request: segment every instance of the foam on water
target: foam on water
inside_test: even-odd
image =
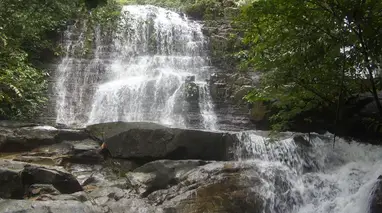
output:
[[[263,182],[262,192],[267,204],[265,212],[276,213],[368,213],[370,195],[377,180],[378,176],[382,174],[382,147],[362,144],[355,142],[347,142],[338,138],[333,149],[331,135],[320,136],[312,135],[310,147],[303,147],[295,142],[291,134],[278,141],[269,141],[269,138],[260,136],[258,132],[243,132],[238,134],[242,142],[237,154],[238,158],[245,161],[252,161],[255,167],[259,169]]]

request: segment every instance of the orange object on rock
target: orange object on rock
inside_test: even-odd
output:
[[[107,147],[106,143],[102,143],[101,148],[102,149],[107,149]]]

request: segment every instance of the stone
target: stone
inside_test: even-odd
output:
[[[168,189],[159,190],[149,195],[148,199],[155,204],[160,206],[167,213],[185,213],[192,212],[196,213],[211,212],[227,213],[236,212],[252,213],[255,212],[263,212],[264,208],[263,198],[258,195],[254,189],[261,186],[261,181],[258,176],[248,178],[243,174],[249,170],[251,166],[235,162],[210,162],[210,163],[193,169],[180,177],[180,182]]]
[[[139,167],[139,164],[137,162],[131,161],[130,160],[110,158],[106,162],[105,160],[104,166],[107,167],[111,168],[115,173],[122,175],[126,174],[128,172],[132,171],[138,167]]]
[[[59,195],[60,193],[53,185],[49,184],[32,184],[28,189],[28,197],[33,197],[42,195],[46,194],[53,195]]]
[[[154,191],[161,189],[165,189],[172,185],[176,184],[179,180],[178,179],[189,171],[199,166],[207,164],[208,163],[204,161],[194,160],[184,160],[180,161],[164,160],[158,160],[146,164],[136,169],[132,172],[130,172],[126,175],[127,181],[128,186],[134,189],[137,193],[143,197],[145,197]]]
[[[137,198],[123,198],[119,200],[112,202],[108,202],[107,205],[109,212],[120,213],[118,212],[134,213],[138,212],[147,213],[164,213],[160,207],[157,207],[150,204],[144,200]]]
[[[374,186],[373,193],[372,191],[371,197],[369,213],[381,213],[382,211],[382,175],[378,177],[377,181]]]
[[[24,185],[43,184],[51,184],[60,192],[64,194],[68,194],[84,190],[74,176],[68,173],[62,171],[29,165],[26,165],[24,169],[21,174],[22,181]]]
[[[34,213],[89,213],[103,213],[104,211],[100,208],[93,205],[88,205],[84,203],[77,201],[42,201],[20,200],[4,200],[0,202],[0,208],[2,212],[7,213],[19,213],[23,212]]]
[[[128,192],[127,190],[124,190],[117,187],[105,187],[103,188],[99,188],[95,190],[88,194],[90,198],[95,199],[106,198],[116,201],[120,200],[122,198],[127,196]]]
[[[58,165],[60,164],[60,160],[53,157],[38,156],[20,155],[13,158],[14,161],[19,161],[23,162],[36,164],[49,165]]]
[[[39,146],[45,145],[52,144],[56,143],[55,137],[59,131],[53,127],[44,127],[38,126],[36,127],[25,127],[12,129],[10,128],[4,128],[0,127],[0,152],[8,152],[27,151]]]
[[[83,130],[60,129],[50,126],[32,126],[13,128],[0,126],[0,152],[9,152],[30,151],[36,148],[48,145],[58,144],[64,141],[83,140],[90,136]]]
[[[147,129],[159,129],[164,128],[164,126],[159,124],[144,122],[111,122],[107,123],[102,123],[98,124],[90,125],[86,127],[86,131],[94,138],[98,140],[103,142],[110,138],[111,137],[117,135],[122,132],[126,131],[130,129],[142,128]]]
[[[210,132],[197,130],[168,128],[158,128],[154,129],[146,128],[136,128],[134,129],[130,129],[106,140],[107,149],[110,151],[111,156],[115,158],[136,159],[174,159],[178,160],[187,159],[214,160],[227,160],[232,158],[232,154],[230,150],[233,146],[235,141],[232,135],[228,133],[216,132]]]
[[[312,145],[309,141],[305,139],[304,134],[297,134],[293,136],[293,138],[294,142],[300,146],[301,147],[312,147]]]
[[[13,128],[28,127],[32,127],[37,126],[39,125],[35,123],[31,123],[19,121],[4,120],[0,120],[0,127]]]
[[[2,167],[1,169],[0,167],[0,198],[13,198],[13,199],[17,198],[21,198],[23,195],[24,190],[23,187],[19,171],[17,171],[7,168]]]

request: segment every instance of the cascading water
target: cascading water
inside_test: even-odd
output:
[[[56,99],[57,123],[80,126],[96,123],[115,121],[151,121],[178,127],[193,127],[211,130],[216,129],[217,120],[206,80],[210,74],[205,47],[206,42],[203,36],[200,24],[172,11],[153,6],[132,5],[123,7],[123,14],[120,24],[121,28],[112,39],[106,39],[99,27],[95,31],[92,57],[79,57],[77,53],[78,49],[85,49],[87,25],[72,26],[65,34],[64,41],[67,53],[57,70],[55,90],[57,95]],[[253,164],[257,174],[249,172],[245,175],[260,175],[261,187],[256,189],[264,199],[264,213],[367,213],[370,194],[378,176],[382,174],[382,147],[364,145],[353,142],[349,143],[339,139],[333,148],[330,135],[313,135],[310,143],[306,141],[307,135],[295,137],[290,134],[283,135],[283,139],[274,141],[256,132],[241,132],[236,134],[241,142],[237,150],[237,160]]]
[[[351,142],[347,142],[338,138],[333,148],[332,135],[312,135],[310,143],[305,143],[299,139],[290,135],[278,141],[273,141],[266,137],[260,136],[258,132],[242,132],[237,134],[242,143],[237,152],[238,159],[242,161],[249,161],[257,168],[263,182],[261,192],[265,198],[266,206],[264,212],[269,213],[367,213],[369,206],[369,198],[378,177],[382,172],[382,147]],[[305,135],[305,139],[309,138]],[[251,175],[250,171],[247,175]]]
[[[206,80],[209,74],[205,45],[206,43],[199,23],[189,20],[183,15],[158,7],[146,5],[132,5],[123,7],[123,13],[120,25],[122,30],[117,33],[111,44],[113,51],[109,53],[109,60],[102,73],[97,72],[96,65],[104,62],[99,59],[99,51],[97,46],[93,59],[87,63],[85,68],[78,69],[72,61],[79,60],[69,55],[62,62],[58,70],[58,83],[56,87],[58,91],[57,106],[57,122],[69,125],[81,125],[115,121],[152,121],[171,126],[182,127],[191,127],[209,129],[215,129],[216,117],[214,113]],[[68,52],[73,51],[73,41],[66,44]],[[88,100],[83,101],[83,97],[88,98],[92,96],[91,107]],[[100,75],[96,81],[87,76]],[[92,85],[93,91],[86,90],[86,85]],[[81,43],[81,37],[76,43]]]

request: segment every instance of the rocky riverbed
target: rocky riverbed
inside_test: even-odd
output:
[[[220,213],[259,213],[270,207],[263,190],[266,183],[263,178],[264,172],[261,168],[250,162],[238,160],[234,153],[240,150],[241,145],[236,134],[221,132],[211,132],[170,128],[151,123],[125,123],[119,122],[93,125],[83,129],[69,129],[31,124],[2,122],[0,129],[0,212],[9,213],[14,212],[63,213],[68,212],[85,213],[134,212],[193,213],[215,212]],[[381,198],[380,187],[376,185],[373,199],[371,205],[372,213],[380,212],[381,206],[380,202]],[[276,191],[286,190],[287,184],[276,176],[284,174],[280,171],[274,174]],[[298,135],[293,138],[301,149],[309,149],[309,142]],[[312,166],[305,171],[314,171]],[[293,205],[292,201],[287,205]]]
[[[129,212],[258,212],[263,203],[249,187],[261,183],[258,179],[241,175],[250,169],[250,165],[233,161],[232,150],[237,142],[234,136],[227,133],[217,133],[194,130],[175,129],[148,123],[116,123],[100,124],[81,129],[60,129],[53,127],[19,123],[2,123],[0,130],[0,174],[0,212]]]

